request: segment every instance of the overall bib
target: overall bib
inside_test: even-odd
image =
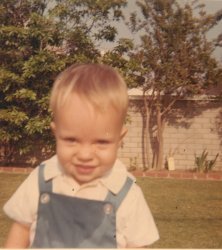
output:
[[[39,166],[39,188],[40,192],[38,209],[37,226],[32,248],[117,248],[116,237],[116,212],[122,201],[126,195],[132,184],[133,180],[128,177],[124,185],[118,194],[115,195],[109,191],[106,198],[104,201],[99,201],[77,198],[54,193],[52,191],[52,179],[46,182],[44,179],[44,165]]]

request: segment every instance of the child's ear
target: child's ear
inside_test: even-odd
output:
[[[123,139],[127,133],[128,131],[128,129],[124,126],[123,125],[121,132],[121,139]]]
[[[55,122],[51,122],[50,125],[52,131],[55,136],[56,133],[56,127]]]
[[[119,143],[119,146],[122,146],[123,139],[127,133],[128,131],[128,129],[124,126],[123,126],[121,131]]]

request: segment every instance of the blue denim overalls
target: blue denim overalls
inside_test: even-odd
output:
[[[105,200],[101,201],[89,200],[57,194],[52,192],[52,179],[46,182],[44,179],[44,165],[40,165],[39,170],[39,186],[40,192],[38,210],[37,226],[34,240],[31,247],[34,248],[117,248],[116,237],[116,212],[119,206],[126,195],[132,184],[133,180],[128,177],[124,185],[118,194],[115,195],[109,191]]]

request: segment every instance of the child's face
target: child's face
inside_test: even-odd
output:
[[[91,104],[84,99],[81,99],[77,94],[73,93],[71,97],[61,109],[57,111],[55,122],[52,123],[52,128],[56,137],[57,149],[57,153],[59,161],[66,173],[73,177],[79,184],[84,184],[102,176],[112,168],[117,156],[117,151],[126,132],[126,129],[122,127],[122,124],[120,116],[111,106],[101,111],[96,110]]]

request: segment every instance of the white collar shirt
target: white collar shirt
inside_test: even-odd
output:
[[[156,241],[159,237],[152,215],[146,203],[141,190],[135,183],[133,185],[120,206],[117,212],[117,234],[117,244],[119,248],[143,246],[149,245]],[[48,180],[52,179],[54,193],[87,199],[98,200],[104,200],[107,194],[108,190],[115,194],[119,192],[128,176],[135,179],[126,169],[126,168],[118,159],[115,163],[112,169],[102,177],[84,185],[80,185],[71,177],[65,174],[58,161],[57,155],[42,163],[46,165],[45,170],[44,179]],[[39,193],[38,182],[38,167],[32,171],[32,172],[16,191],[3,208],[6,214],[12,219],[16,221],[30,226],[30,242],[32,243],[35,233],[37,217]],[[136,229],[139,228],[139,233],[134,234]]]

